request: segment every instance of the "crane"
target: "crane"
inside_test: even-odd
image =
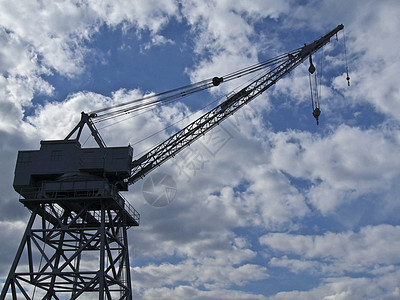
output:
[[[271,87],[309,57],[311,65],[308,72],[314,73],[311,56],[330,41],[331,37],[344,28],[343,24],[338,26],[320,38],[311,43],[278,57],[221,77],[215,77],[198,83],[151,96],[145,97],[147,107],[162,101],[167,103],[181,97],[206,89],[217,86],[226,81],[267,68],[260,76],[194,121],[148,151],[138,158],[134,159],[132,146],[120,147],[107,147],[95,125],[96,120],[111,118],[144,107],[135,101],[88,113],[82,112],[80,121],[63,140],[42,141],[40,150],[19,151],[17,161],[13,186],[20,195],[20,200],[31,212],[31,216],[2,291],[0,300],[10,294],[14,300],[19,296],[29,299],[28,290],[31,285],[42,293],[43,298],[49,299],[53,298],[58,299],[59,294],[70,293],[70,299],[76,299],[86,292],[98,293],[98,299],[132,299],[127,233],[127,229],[132,226],[139,226],[140,215],[120,193],[165,162]],[[88,127],[98,146],[97,148],[82,148],[79,141],[84,126]],[[85,258],[96,252],[99,259],[99,266],[94,270],[85,265]],[[27,268],[20,263],[23,256],[27,264]],[[33,257],[39,252],[40,263]],[[314,116],[318,118],[320,111],[313,111]]]

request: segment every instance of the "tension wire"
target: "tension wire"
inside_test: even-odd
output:
[[[348,60],[347,55],[346,42],[344,28],[343,30],[343,39],[344,49],[345,59],[346,73],[347,75],[346,79],[348,83],[348,86],[350,86],[350,80],[348,66]]]

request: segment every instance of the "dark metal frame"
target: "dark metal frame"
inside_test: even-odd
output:
[[[0,299],[11,298],[33,299],[34,294],[40,294],[41,299],[59,299],[63,296],[69,295],[70,299],[76,299],[84,293],[92,293],[96,299],[132,299],[127,230],[131,226],[139,226],[138,214],[124,207],[127,202],[118,194],[113,197],[77,197],[41,199],[25,199],[19,200],[32,211],[31,216],[3,289]],[[84,260],[94,256],[98,259],[98,265],[84,266],[90,260]]]

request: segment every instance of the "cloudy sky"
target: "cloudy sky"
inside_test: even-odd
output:
[[[319,75],[322,113],[318,127],[312,114],[307,62],[250,104],[147,177],[165,174],[177,185],[169,206],[153,207],[145,199],[143,180],[136,183],[124,195],[141,214],[141,226],[129,230],[132,284],[136,298],[143,299],[400,299],[400,184],[400,91],[398,80],[400,65],[400,2],[396,0],[258,1],[206,0],[68,1],[0,1],[0,96],[1,178],[0,241],[8,241],[0,246],[0,284],[4,282],[29,217],[12,186],[17,150],[38,149],[42,139],[63,139],[79,120],[81,111],[87,112],[228,73],[297,48],[318,38],[343,22],[345,29],[345,40],[351,86],[347,85],[343,31],[313,58]],[[107,146],[124,146],[131,144],[138,156],[200,114],[192,114],[239,86],[240,82],[220,87],[145,113],[96,124]],[[86,131],[81,141],[87,148],[95,145]]]

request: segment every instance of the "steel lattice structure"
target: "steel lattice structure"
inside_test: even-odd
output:
[[[25,193],[25,199],[21,199],[22,203],[30,209],[31,215],[15,259],[4,287],[9,287],[9,296],[16,299],[22,296],[26,299],[32,299],[35,294],[44,299],[62,299],[62,295],[75,299],[84,294],[97,293],[92,296],[101,299],[132,299],[132,292],[129,268],[129,256],[127,234],[127,229],[131,226],[139,226],[139,215],[119,193],[110,193],[97,189],[75,191],[36,189]],[[98,265],[86,264],[93,261],[93,257],[98,257]],[[17,268],[22,261],[27,265],[29,269]],[[2,298],[6,297],[4,288]]]

